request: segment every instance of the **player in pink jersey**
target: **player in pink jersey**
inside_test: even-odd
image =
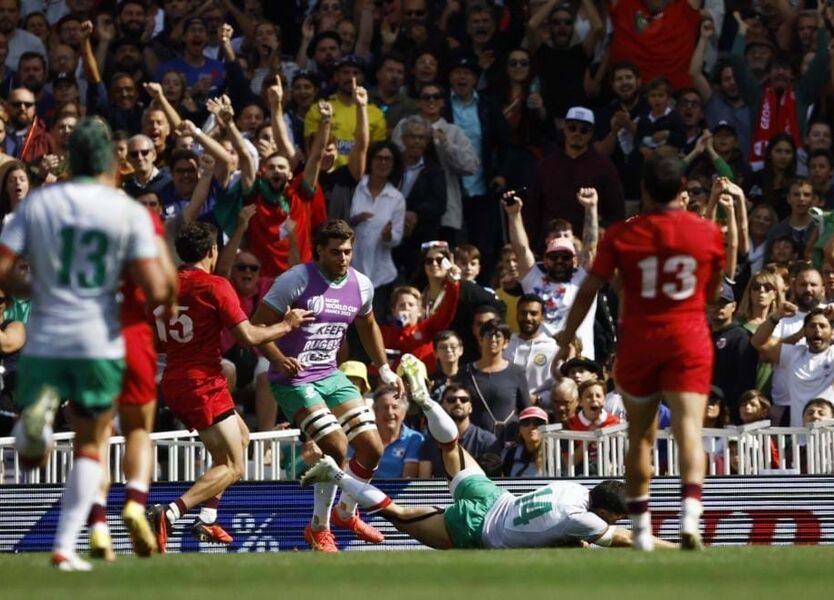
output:
[[[196,222],[185,226],[176,237],[175,246],[184,263],[179,272],[178,312],[167,321],[157,318],[157,332],[166,354],[166,365],[161,384],[163,398],[176,417],[190,429],[196,430],[212,457],[213,464],[186,493],[167,506],[156,505],[149,511],[160,551],[165,552],[169,528],[193,506],[205,503],[190,532],[195,539],[229,544],[233,539],[216,521],[219,498],[223,491],[242,477],[249,431],[237,413],[220,366],[221,331],[228,328],[240,344],[255,345],[278,339],[311,319],[307,310],[287,310],[282,321],[269,326],[255,326],[249,322],[229,281],[213,273],[218,258],[217,229],[208,223]]]
[[[701,493],[705,470],[701,433],[703,416],[712,377],[713,347],[706,317],[706,304],[717,298],[722,282],[725,257],[723,236],[716,224],[682,209],[680,201],[683,179],[678,159],[656,158],[644,164],[642,187],[644,214],[609,227],[598,247],[596,259],[573,304],[563,331],[556,335],[563,355],[599,290],[618,273],[623,285],[623,308],[620,319],[615,378],[624,400],[629,421],[629,447],[626,459],[628,507],[634,531],[634,548],[653,550],[648,496],[659,401],[663,400],[672,411],[672,428],[678,445],[682,483],[681,547],[694,550],[701,547],[699,522],[702,510]],[[729,183],[723,182],[722,200],[732,202]],[[596,194],[596,190],[588,189],[580,193]]]

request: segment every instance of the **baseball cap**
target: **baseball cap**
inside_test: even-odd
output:
[[[345,376],[360,379],[363,384],[363,389],[360,389],[360,393],[364,394],[370,391],[370,385],[368,381],[367,368],[365,364],[359,361],[345,361],[344,363],[340,364],[338,368]]]
[[[364,73],[366,69],[367,65],[365,61],[362,58],[355,54],[349,54],[336,61],[334,67],[335,71],[344,66],[348,66],[356,68],[360,70]]]
[[[572,241],[564,237],[558,237],[551,240],[547,245],[545,254],[560,252],[568,252],[573,255],[576,255],[576,250]]]
[[[602,370],[599,364],[589,358],[580,356],[571,359],[562,364],[560,368],[560,371],[563,376],[568,377],[571,369],[580,367],[593,372],[601,379],[603,375]]]
[[[539,419],[547,423],[549,419],[547,413],[541,408],[537,406],[531,406],[524,409],[520,412],[518,416],[519,420],[531,419],[532,418]]]
[[[464,68],[468,69],[475,74],[476,78],[480,76],[481,70],[475,55],[465,50],[459,49],[452,53],[448,64],[449,68],[449,73],[458,68]]]
[[[714,134],[720,130],[724,129],[730,131],[736,136],[737,134],[736,128],[726,120],[720,120],[712,129],[712,133]]]
[[[735,302],[735,297],[733,289],[731,285],[727,282],[723,280],[720,294],[719,299],[726,302]]]
[[[565,118],[566,121],[578,121],[587,123],[591,125],[595,123],[593,110],[580,106],[574,106],[569,109]]]

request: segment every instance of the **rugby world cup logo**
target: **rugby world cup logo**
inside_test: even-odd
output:
[[[307,299],[307,310],[311,312],[315,315],[319,315],[324,309],[324,298],[321,296],[315,296]]]

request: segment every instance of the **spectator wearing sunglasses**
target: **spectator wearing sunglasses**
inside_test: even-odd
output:
[[[9,120],[7,128],[6,147],[6,153],[27,163],[39,159],[46,154],[54,154],[54,145],[45,124],[36,114],[36,99],[34,94],[23,86],[15,89],[10,93],[8,101],[9,111]]]
[[[153,192],[158,195],[167,184],[171,182],[171,176],[168,167],[158,168],[155,164],[157,154],[152,140],[144,134],[136,134],[129,139],[127,145],[127,160],[133,170],[132,174],[126,177],[122,185],[125,192],[134,197],[138,196],[147,191]]]
[[[534,184],[529,197],[524,203],[523,217],[531,248],[541,248],[545,246],[546,224],[557,218],[567,220],[576,234],[582,232],[585,224],[585,208],[576,201],[576,195],[580,188],[596,188],[598,195],[598,213],[606,225],[624,219],[625,205],[622,188],[616,168],[610,159],[597,153],[591,146],[593,135],[594,113],[585,107],[574,106],[566,114],[564,129],[564,147],[556,150],[539,163]]]
[[[472,423],[470,418],[473,410],[472,398],[474,394],[466,384],[452,382],[444,389],[440,403],[442,407],[451,417],[458,429],[458,442],[482,467],[491,465],[495,466],[499,460],[500,446],[495,436],[488,431]],[[423,479],[448,477],[443,464],[442,455],[436,441],[432,437],[427,437],[422,447],[419,465],[419,478]]]
[[[503,450],[502,455],[502,475],[506,477],[544,477],[543,459],[541,449],[542,438],[539,428],[548,423],[548,413],[538,406],[532,406],[523,410],[519,416],[519,433],[517,441]]]

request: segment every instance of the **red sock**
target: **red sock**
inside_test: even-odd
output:
[[[649,497],[643,497],[641,498],[629,498],[626,502],[627,510],[629,515],[639,515],[649,511]]]
[[[220,496],[216,496],[209,499],[202,503],[202,507],[213,509],[218,509],[220,502]]]
[[[90,527],[97,523],[106,523],[106,508],[102,505],[98,503],[94,503],[91,507],[88,517],[87,522],[87,526]]]
[[[700,502],[702,499],[702,484],[696,483],[683,483],[681,495],[683,499],[690,498],[696,500]]]
[[[362,465],[354,456],[349,462],[349,469],[352,474],[357,477],[361,478],[365,480],[370,480],[373,476],[375,472],[376,468],[369,468]]]
[[[142,491],[131,487],[127,487],[125,491],[125,495],[126,501],[132,501],[144,506],[147,504],[148,496],[148,492]]]
[[[176,499],[175,504],[180,512],[180,516],[184,516],[188,511],[188,509],[181,497]]]

